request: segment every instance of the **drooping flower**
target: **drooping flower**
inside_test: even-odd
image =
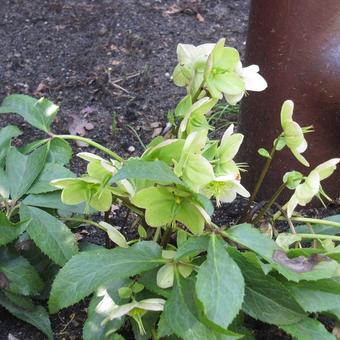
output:
[[[238,167],[233,159],[236,155],[243,141],[244,136],[239,133],[234,133],[234,126],[232,123],[225,132],[222,138],[219,146],[215,154],[214,167],[214,171],[217,176],[226,176],[233,175],[236,180],[240,175]]]
[[[265,90],[267,87],[267,83],[265,79],[259,74],[259,65],[251,65],[243,68],[240,60],[236,66],[236,72],[241,78],[244,82],[244,90],[238,94],[234,95],[225,93],[225,99],[229,104],[234,105],[238,103],[243,97],[246,91],[252,91],[259,92]]]
[[[208,57],[216,44],[205,44],[197,46],[192,45],[188,44],[178,44],[177,49],[178,64],[175,68],[172,77],[175,84],[180,87],[185,86],[188,88],[188,93],[191,93],[193,95],[197,92],[204,78],[204,71],[205,67]]]
[[[311,171],[309,175],[305,179],[303,183],[299,184],[296,188],[294,193],[288,202],[287,207],[287,216],[291,217],[297,205],[304,206],[312,200],[314,196],[318,195],[319,193],[323,193],[322,187],[320,182],[324,179],[330,176],[336,169],[336,165],[340,162],[340,158],[335,158],[321,164]]]
[[[179,161],[175,164],[174,171],[177,176],[183,179],[184,182],[189,186],[191,190],[197,192],[213,179],[214,175],[213,168],[209,161],[201,154],[202,150],[206,143],[207,139],[207,131],[201,130],[190,133],[185,142]]]
[[[292,100],[286,100],[283,104],[281,110],[281,124],[283,131],[283,135],[279,138],[278,143],[277,149],[282,149],[286,145],[291,151],[297,160],[305,166],[309,167],[309,163],[301,154],[306,151],[307,147],[307,142],[304,137],[304,133],[311,132],[312,130],[312,126],[301,128],[298,123],[294,122],[292,117],[293,117],[294,104]]]

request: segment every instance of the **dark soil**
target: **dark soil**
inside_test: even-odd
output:
[[[25,93],[39,97],[43,95],[62,106],[53,130],[57,133],[67,133],[73,120],[82,120],[93,125],[84,135],[114,150],[122,156],[140,155],[142,148],[129,126],[136,130],[144,144],[149,142],[156,128],[165,126],[167,113],[174,108],[183,93],[183,89],[176,88],[169,79],[176,62],[176,44],[181,43],[198,44],[217,41],[220,37],[225,37],[228,45],[238,48],[243,53],[246,35],[249,0],[69,0],[0,0],[0,39],[1,43],[0,66],[0,100],[11,93]],[[81,339],[82,327],[86,314],[86,302],[51,317],[56,339]],[[45,339],[36,329],[14,318],[0,308],[0,340],[5,339],[11,334],[21,340]],[[20,119],[11,115],[0,117],[0,128],[10,123],[19,125],[24,131],[21,143],[31,141],[42,135]],[[262,339],[287,339],[284,335],[275,328],[263,331],[263,325],[251,324],[255,330],[254,334]],[[219,212],[217,218],[223,222],[236,219],[240,211],[240,203]],[[82,173],[84,164],[74,160],[71,165],[73,171]],[[97,243],[103,243],[103,234],[97,233],[91,239]],[[74,151],[95,151],[90,148],[75,146]],[[124,216],[120,213],[115,219],[123,221]],[[131,151],[131,145],[136,151]]]

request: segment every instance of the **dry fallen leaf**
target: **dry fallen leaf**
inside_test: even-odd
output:
[[[162,127],[157,127],[159,128],[155,128],[153,132],[151,137],[153,138],[160,135],[163,129]]]
[[[308,272],[312,270],[314,266],[323,261],[327,261],[332,260],[328,257],[323,255],[317,254],[312,254],[310,257],[300,256],[293,258],[288,258],[287,254],[283,251],[279,250],[275,250],[272,257],[275,262],[284,266],[290,269],[295,272],[299,273]]]

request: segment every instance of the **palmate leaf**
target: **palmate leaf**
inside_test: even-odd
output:
[[[161,257],[161,249],[159,245],[153,242],[142,241],[129,248],[117,248],[110,250],[105,249],[83,252],[73,257],[59,272],[53,284],[49,301],[49,308],[52,314],[63,308],[76,303],[93,292],[99,286],[105,283],[109,280],[113,280],[121,278],[126,278],[157,267],[165,262]]]
[[[15,113],[21,115],[28,123],[37,128],[46,132],[50,131],[50,126],[53,121],[55,116],[59,109],[59,107],[50,101],[45,98],[36,99],[27,95],[19,94],[15,94],[6,97],[3,101],[0,107],[0,113]]]
[[[228,252],[241,269],[246,284],[244,302],[242,308],[244,312],[254,318],[270,324],[281,325],[285,325],[295,323],[305,318],[306,314],[287,288],[279,281],[270,275],[265,275],[260,265],[239,252],[236,249],[229,247]]]
[[[5,213],[4,213],[0,211],[0,246],[6,245],[7,244],[15,240],[19,235],[25,231],[28,225],[28,221],[24,221],[16,223],[13,223],[9,221]]]
[[[0,250],[0,273],[3,273],[7,279],[9,283],[8,291],[16,294],[29,295],[36,295],[40,292],[43,287],[43,282],[35,268],[22,256],[15,252],[10,250],[6,247],[2,247]]]
[[[31,186],[42,170],[45,164],[46,156],[47,158],[48,149],[46,145],[40,147],[28,155],[24,155],[18,151],[13,147],[10,148],[7,155],[6,166],[6,173],[9,180],[10,192],[11,198],[14,200],[21,198],[27,191]]]
[[[49,317],[47,311],[42,306],[34,305],[30,299],[26,297],[20,296],[7,295],[0,291],[0,305],[2,306],[12,314],[16,317],[34,326],[40,330],[46,335],[49,340],[53,340],[53,334],[50,323]]]
[[[29,220],[27,231],[34,242],[41,250],[44,253],[56,263],[62,266],[74,255],[78,252],[76,241],[74,235],[66,225],[53,216],[38,208],[26,206],[22,204],[20,207],[20,216],[22,220]]]
[[[64,165],[68,164],[72,156],[72,149],[69,143],[66,141],[62,139],[58,138],[53,138],[49,143],[49,152],[47,160],[48,162],[62,164],[60,165]]]
[[[197,275],[196,290],[198,299],[202,302],[204,311],[208,319],[222,328],[226,328],[238,314],[243,302],[245,285],[243,277],[239,268],[226,251],[224,242],[217,238],[215,234],[212,234],[209,243],[207,259],[200,267]]]

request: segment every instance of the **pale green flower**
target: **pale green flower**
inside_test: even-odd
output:
[[[238,94],[234,95],[225,93],[225,99],[229,104],[234,105],[238,103],[243,97],[247,91],[252,91],[259,92],[265,90],[267,87],[267,83],[263,77],[258,73],[259,69],[258,65],[251,65],[247,67],[243,68],[240,60],[236,66],[236,72],[241,78],[244,82],[245,87],[243,91]]]
[[[293,121],[293,117],[294,103],[290,100],[286,100],[283,104],[281,110],[281,124],[283,131],[283,135],[279,139],[279,143],[278,149],[282,149],[286,145],[288,147],[299,162],[306,166],[310,166],[308,162],[301,154],[306,151],[307,147],[307,143],[304,137],[304,133],[311,132],[312,128],[311,126],[303,128],[300,127],[299,124]]]
[[[296,188],[294,193],[288,202],[287,207],[287,213],[288,217],[291,217],[297,205],[304,206],[311,201],[313,197],[323,192],[320,182],[324,179],[330,176],[336,169],[336,165],[340,162],[340,158],[335,158],[321,164],[314,169],[310,173],[305,179],[303,183],[299,184]]]
[[[239,53],[236,49],[229,47],[224,47],[225,39],[220,39],[209,56],[206,66],[204,76],[206,87],[210,94],[214,98],[221,99],[224,94],[232,95],[236,96],[245,91],[245,85],[243,80],[236,71],[236,67],[240,59]]]
[[[234,126],[232,123],[225,132],[222,138],[219,146],[215,154],[214,167],[215,174],[218,176],[233,175],[235,178],[240,176],[239,169],[237,165],[233,159],[236,156],[243,141],[244,136],[239,133],[234,133]]]
[[[192,45],[188,44],[178,44],[177,49],[177,55],[179,64],[176,66],[172,76],[174,83],[178,86],[185,86],[188,88],[188,92],[194,95],[199,89],[204,78],[204,71],[205,67],[208,57],[216,44],[205,44],[197,46]]]
[[[236,196],[238,194],[244,197],[249,197],[250,193],[241,185],[240,181],[236,179],[232,174],[228,176],[221,176],[215,177],[213,181],[208,184],[203,190],[204,194],[205,194],[209,197],[215,197],[217,206],[220,206],[221,202],[224,203],[229,203],[235,200]]]

